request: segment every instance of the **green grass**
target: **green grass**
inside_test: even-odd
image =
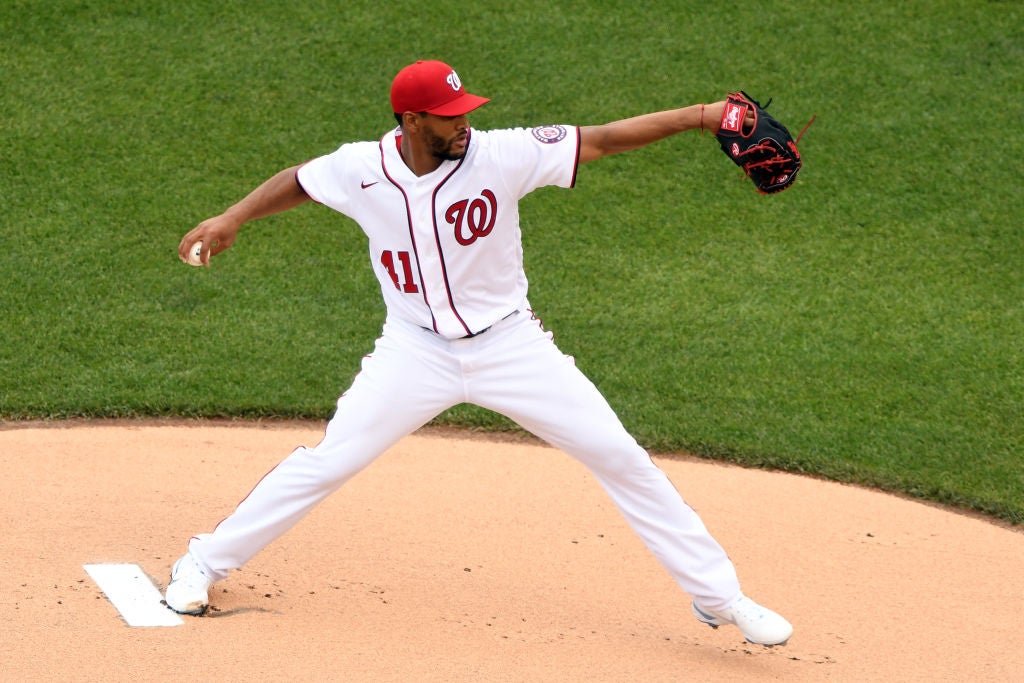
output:
[[[209,271],[183,267],[174,254],[181,235],[284,166],[330,151],[346,140],[375,138],[391,124],[386,95],[393,72],[413,59],[436,56],[454,64],[470,89],[493,97],[472,119],[479,128],[558,122],[588,124],[720,97],[729,89],[745,88],[796,130],[817,115],[801,146],[807,164],[796,187],[775,197],[758,197],[709,136],[690,134],[582,168],[576,191],[540,190],[521,206],[532,301],[565,352],[573,354],[645,446],[859,482],[1024,523],[1024,357],[1024,213],[1020,83],[1024,77],[1024,10],[1012,2],[779,2],[713,5],[693,2],[437,3],[95,2],[14,0],[0,10],[0,277],[0,419],[151,415],[327,417],[378,333],[384,312],[358,227],[326,209],[310,206],[252,225]],[[511,429],[507,420],[461,405],[438,421],[490,429]]]

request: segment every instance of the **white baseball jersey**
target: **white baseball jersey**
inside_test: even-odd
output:
[[[579,154],[579,130],[572,125],[471,132],[466,155],[458,161],[444,161],[436,171],[417,177],[405,164],[398,150],[400,130],[389,132],[378,142],[350,143],[301,167],[297,179],[310,198],[355,220],[367,235],[372,266],[379,281],[389,315],[432,330],[446,338],[455,339],[478,333],[515,311],[526,307],[527,281],[523,266],[518,200],[533,190],[547,185],[574,186]]]

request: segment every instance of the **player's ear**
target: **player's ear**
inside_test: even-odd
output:
[[[418,130],[422,121],[425,117],[425,112],[404,112],[401,116],[400,125],[404,131],[413,131]]]

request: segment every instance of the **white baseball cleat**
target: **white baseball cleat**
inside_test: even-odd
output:
[[[789,639],[793,631],[792,625],[780,615],[758,604],[745,596],[742,596],[728,607],[720,610],[711,610],[699,607],[695,601],[691,603],[694,616],[700,621],[716,629],[723,624],[732,624],[738,627],[747,641],[756,644],[767,646],[784,645]]]
[[[168,608],[180,614],[200,616],[205,613],[209,604],[209,589],[215,581],[206,576],[191,555],[187,553],[174,564],[171,573],[171,580],[165,592],[165,602]]]

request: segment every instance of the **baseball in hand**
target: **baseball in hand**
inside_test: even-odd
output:
[[[203,241],[196,241],[190,248],[187,261],[188,264],[194,266],[202,266],[201,255],[201,250],[203,245]]]

